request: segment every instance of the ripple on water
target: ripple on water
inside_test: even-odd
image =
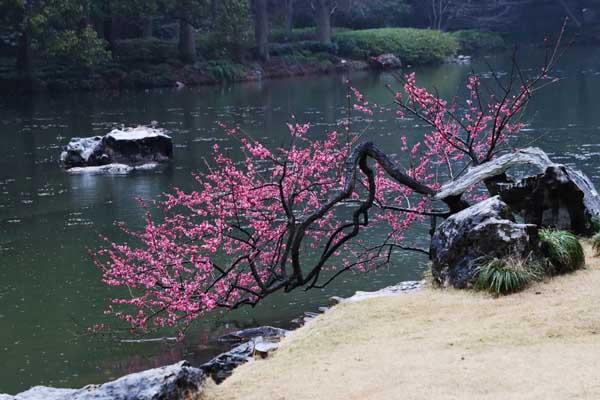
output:
[[[52,197],[65,193],[66,191],[62,185],[58,185],[46,184],[45,185],[37,189],[37,196],[40,197]]]
[[[65,222],[65,226],[69,227],[80,226],[86,226],[93,225],[93,221],[89,219],[82,217],[82,213],[80,212],[71,212],[73,213],[69,213]]]
[[[221,142],[228,141],[228,139],[227,138],[207,137],[197,137],[193,139],[192,142]]]

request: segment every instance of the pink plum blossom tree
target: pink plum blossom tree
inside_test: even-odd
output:
[[[537,73],[527,78],[515,60],[507,77],[494,76],[494,89],[487,87],[476,73],[468,78],[466,99],[445,100],[418,85],[414,73],[403,76],[401,90],[391,89],[400,118],[410,116],[421,120],[431,128],[417,143],[410,143],[406,136],[399,137],[404,154],[403,158],[391,158],[373,142],[364,141],[347,126],[341,131],[333,131],[318,139],[309,138],[309,124],[288,123],[289,143],[284,147],[271,149],[234,127],[222,126],[227,134],[238,141],[242,161],[236,161],[215,143],[208,172],[195,175],[198,188],[190,192],[176,190],[157,203],[162,215],[155,218],[147,211],[145,228],[139,231],[126,231],[131,239],[125,243],[110,243],[95,253],[94,259],[108,285],[127,288],[130,296],[113,299],[110,311],[137,329],[179,325],[185,329],[191,322],[217,307],[235,308],[244,305],[254,305],[272,293],[300,288],[322,288],[346,271],[368,271],[390,263],[394,250],[428,251],[404,244],[407,229],[431,217],[444,218],[469,206],[461,194],[435,200],[442,181],[457,179],[470,167],[487,163],[510,146],[522,127],[519,117],[536,91],[554,80],[549,75],[560,54],[559,40]],[[354,110],[371,115],[378,110],[355,88],[349,88]],[[496,178],[484,182],[488,192],[494,194]],[[377,243],[364,238],[382,237]]]

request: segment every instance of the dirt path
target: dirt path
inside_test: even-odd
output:
[[[586,246],[588,266],[585,270],[537,284],[519,294],[498,298],[470,292],[427,290],[398,297],[381,298],[337,306],[286,338],[280,349],[269,359],[244,365],[220,386],[209,385],[205,399],[216,400],[241,399],[245,400],[360,399],[478,399],[600,399],[600,259],[591,258],[591,250]]]

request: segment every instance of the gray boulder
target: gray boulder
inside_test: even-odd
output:
[[[192,400],[200,398],[201,391],[204,375],[201,370],[191,367],[185,360],[176,364],[128,375],[111,382],[100,385],[90,385],[80,389],[60,389],[40,386],[34,387],[25,392],[12,396],[0,395],[0,399],[5,400],[181,400]]]
[[[499,185],[499,193],[502,199],[516,212],[520,213],[526,223],[534,224],[541,227],[549,227],[564,230],[568,230],[581,235],[590,235],[594,233],[593,219],[600,217],[600,197],[588,177],[581,172],[563,165],[555,164],[546,168],[544,172],[538,175],[527,177],[512,184]]]
[[[267,326],[262,327],[250,328],[230,333],[219,338],[219,341],[226,342],[238,342],[247,341],[226,352],[221,354],[207,362],[200,367],[204,373],[211,376],[215,382],[219,383],[231,375],[234,369],[254,358],[256,352],[262,357],[274,350],[278,347],[278,342],[290,332],[283,329]]]
[[[378,56],[369,58],[369,64],[373,67],[379,69],[386,70],[397,69],[402,67],[402,63],[400,59],[396,55],[392,54],[383,54]]]
[[[446,287],[465,288],[471,287],[478,275],[478,269],[483,259],[496,257],[501,258],[511,255],[520,257],[537,256],[539,250],[538,237],[538,229],[535,225],[515,223],[510,207],[496,196],[479,203],[451,216],[437,228],[432,238],[430,252],[433,276],[436,281]]]
[[[139,126],[135,128],[115,129],[103,137],[99,136],[84,138],[73,138],[61,154],[61,161],[66,168],[81,167],[94,167],[112,164],[122,164],[130,166],[138,166],[151,163],[159,163],[169,161],[173,156],[173,148],[172,139],[161,130],[143,126]]]

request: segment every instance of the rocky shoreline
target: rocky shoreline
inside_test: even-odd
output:
[[[139,400],[154,400],[158,399],[183,400],[199,399],[205,382],[209,376],[218,384],[229,377],[235,368],[256,358],[266,358],[279,347],[279,342],[291,331],[267,326],[232,332],[220,337],[219,341],[236,345],[230,350],[221,354],[198,367],[194,367],[184,360],[174,364],[127,375],[113,381],[98,385],[89,385],[79,389],[68,389],[37,386],[16,395],[0,394],[0,400]],[[372,298],[397,296],[419,290],[424,286],[424,281],[407,281],[372,292],[359,291],[349,298],[331,297],[329,307],[320,307],[318,311],[323,312],[340,303],[353,303]],[[299,327],[321,314],[307,311],[305,315],[295,320]]]

